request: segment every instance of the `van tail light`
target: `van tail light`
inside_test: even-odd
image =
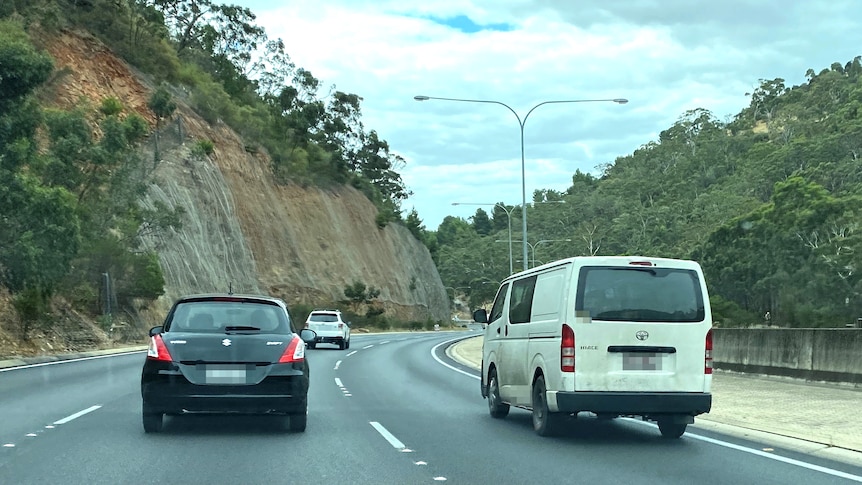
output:
[[[711,328],[706,335],[705,346],[705,363],[704,374],[713,374],[713,331]]]
[[[561,372],[575,372],[575,336],[572,328],[564,323],[562,326],[562,336],[560,353],[561,361]]]
[[[294,337],[288,345],[278,361],[278,363],[298,363],[304,361],[305,343],[298,337]]]
[[[171,362],[172,358],[165,344],[161,334],[157,334],[152,336],[148,346],[147,355],[147,359],[151,360]]]

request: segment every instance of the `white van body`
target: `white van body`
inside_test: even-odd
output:
[[[489,315],[483,310],[476,311],[473,319],[486,324],[483,343],[482,396],[488,398],[492,417],[505,417],[510,405],[532,410],[534,427],[540,435],[552,434],[563,417],[589,411],[604,419],[631,415],[658,422],[663,437],[680,437],[694,416],[711,410],[712,346],[712,323],[707,289],[700,264],[692,261],[636,256],[599,257],[571,257],[512,275],[502,282]]]

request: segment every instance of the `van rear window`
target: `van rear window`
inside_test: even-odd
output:
[[[698,274],[693,270],[666,268],[640,267],[614,267],[590,266],[580,268],[575,312],[582,315],[588,312],[592,320],[609,321],[660,322],[674,323],[681,322],[702,322],[705,318],[704,298]]]

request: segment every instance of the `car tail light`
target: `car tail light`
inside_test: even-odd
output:
[[[163,340],[162,335],[158,334],[153,336],[152,336],[148,346],[147,359],[152,360],[172,362],[172,358]]]
[[[704,370],[705,374],[713,374],[713,331],[711,328],[706,335],[705,346],[705,366]]]
[[[304,361],[305,343],[298,337],[294,337],[288,345],[277,363],[296,363]]]
[[[575,336],[572,328],[565,324],[562,324],[562,336],[560,353],[561,361],[561,372],[575,372]]]

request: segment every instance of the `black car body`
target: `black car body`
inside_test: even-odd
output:
[[[309,367],[305,357],[306,341],[314,341],[315,333],[306,329],[297,332],[284,302],[275,298],[253,295],[209,294],[182,297],[174,303],[163,324],[150,330],[150,343],[141,378],[143,424],[146,432],[160,432],[164,414],[203,413],[240,413],[285,415],[289,417],[289,430],[304,431],[306,426]]]

